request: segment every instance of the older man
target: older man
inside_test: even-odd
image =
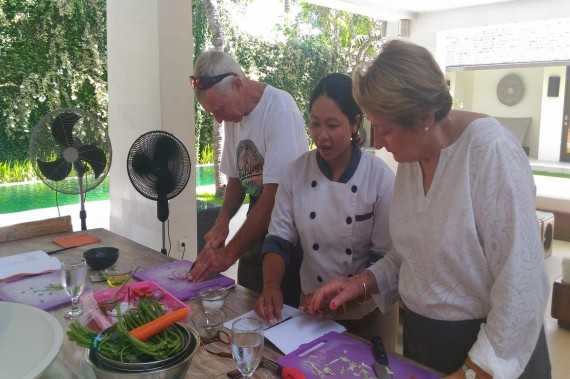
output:
[[[308,150],[303,118],[292,96],[284,91],[246,77],[238,63],[226,53],[217,51],[206,51],[199,56],[195,64],[192,82],[196,97],[205,110],[213,115],[218,122],[224,122],[225,138],[221,166],[221,170],[228,178],[223,205],[214,225],[204,237],[206,243],[199,255],[190,274],[190,280],[200,281],[227,269],[241,257],[238,268],[238,283],[258,292],[262,289],[262,265],[259,251],[268,227],[278,185],[287,164]],[[250,195],[250,205],[246,220],[232,240],[225,246],[225,241],[229,232],[229,222],[241,205],[246,193]]]

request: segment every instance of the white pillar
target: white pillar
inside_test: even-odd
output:
[[[176,198],[170,201],[170,232],[173,255],[178,256],[177,240],[188,239],[186,258],[196,255],[196,228],[195,169],[193,95],[188,78],[192,71],[193,42],[192,35],[192,13],[191,0],[121,0],[107,2],[108,29],[107,33],[108,51],[109,130],[113,148],[113,163],[110,173],[111,218],[109,227],[112,231],[159,251],[162,244],[161,224],[156,217],[156,203],[139,195],[131,184],[126,171],[126,160],[129,149],[134,140],[149,130],[163,130],[173,133],[187,146],[193,164],[192,176],[185,190]]]

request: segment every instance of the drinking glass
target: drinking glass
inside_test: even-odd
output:
[[[74,319],[78,317],[82,314],[82,310],[78,300],[84,289],[87,272],[87,267],[85,259],[73,259],[62,263],[61,276],[61,283],[63,288],[71,299],[71,310],[65,314],[65,318]]]
[[[234,321],[232,325],[232,342],[231,344],[233,357],[241,374],[246,378],[250,378],[255,371],[261,360],[264,343],[263,328],[262,322],[258,319],[245,317]]]

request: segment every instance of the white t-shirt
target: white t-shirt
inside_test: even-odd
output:
[[[260,194],[263,184],[273,183],[278,184],[288,164],[308,150],[307,137],[304,127],[304,120],[292,96],[285,91],[266,85],[262,96],[253,111],[242,119],[239,123],[225,122],[225,138],[220,170],[229,177],[238,178],[246,192],[255,198]]]
[[[401,163],[398,167],[392,201],[389,226],[394,249],[369,270],[375,275],[380,290],[379,303],[381,309],[400,297],[412,311],[433,319],[446,320],[486,319],[469,354],[470,358],[495,378],[516,378],[522,373],[535,347],[542,324],[549,290],[535,212],[535,189],[529,161],[516,138],[493,118],[481,118],[472,122],[453,144],[442,150],[429,192],[424,195],[420,163]]]

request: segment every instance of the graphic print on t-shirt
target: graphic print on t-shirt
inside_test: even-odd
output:
[[[261,192],[263,183],[263,171],[264,159],[259,152],[252,140],[247,139],[239,142],[237,149],[237,164],[239,179],[246,193],[255,198],[257,198]]]

